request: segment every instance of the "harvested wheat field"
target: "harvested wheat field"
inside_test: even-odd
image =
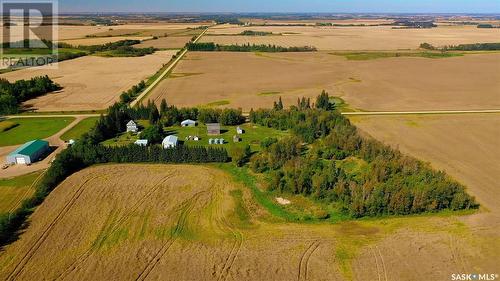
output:
[[[390,26],[356,27],[328,27],[306,26],[270,26],[248,27],[236,27],[226,26],[226,28],[211,28],[200,42],[213,42],[224,45],[233,44],[273,44],[283,46],[313,46],[321,50],[386,50],[415,49],[419,48],[420,44],[426,42],[437,46],[487,42],[497,42],[499,37],[497,29],[480,30],[474,26],[445,26],[429,29],[394,29]],[[271,32],[277,35],[263,36],[237,36],[245,30]]]
[[[124,40],[139,40],[141,41],[150,39],[153,37],[148,37],[128,36],[120,36],[116,37],[103,37],[87,38],[79,39],[63,40],[59,42],[61,42],[69,44],[73,46],[81,46],[102,45],[108,43],[112,43]]]
[[[403,57],[397,58],[385,58],[361,61],[351,61],[343,57],[324,52],[304,53],[270,53],[190,52],[175,68],[173,77],[162,81],[151,94],[151,98],[158,102],[163,98],[178,106],[188,106],[203,105],[224,100],[227,107],[240,107],[247,111],[251,108],[270,107],[280,95],[287,106],[296,103],[297,98],[304,96],[314,98],[325,88],[331,95],[341,97],[349,103],[352,107],[365,110],[392,110],[483,109],[500,108],[500,78],[499,74],[500,54],[485,54],[436,59]]]
[[[229,175],[215,168],[183,165],[107,165],[92,167],[71,176],[62,183],[33,214],[30,226],[20,239],[7,247],[0,257],[0,278],[7,280],[32,280],[40,278],[55,280],[303,280],[377,280],[377,274],[384,280],[416,280],[422,274],[433,273],[429,280],[443,280],[456,270],[460,258],[467,258],[465,269],[492,270],[490,266],[477,263],[489,253],[481,252],[490,240],[476,236],[454,216],[382,219],[332,224],[304,224],[286,223],[270,216],[265,209],[253,202],[249,189],[233,182]],[[403,233],[407,243],[401,242],[400,253],[405,253],[406,263],[396,263],[392,252],[384,247],[385,241]],[[432,267],[423,267],[431,257],[436,259]],[[459,244],[448,245],[449,238]],[[375,253],[366,257],[365,252]]]
[[[162,51],[142,57],[117,57],[109,58],[93,56],[88,56],[61,62],[56,69],[31,68],[3,74],[0,77],[13,81],[23,79],[28,79],[36,76],[47,75],[63,87],[62,91],[50,94],[28,101],[25,105],[39,111],[73,111],[105,109],[119,99],[119,95],[133,86],[156,73],[164,64],[168,63],[176,51]]]

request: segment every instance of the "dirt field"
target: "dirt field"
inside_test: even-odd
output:
[[[109,165],[90,168],[71,176],[54,191],[32,217],[30,226],[18,241],[7,247],[0,257],[0,278],[7,280],[31,280],[41,278],[55,280],[146,280],[378,280],[417,280],[422,273],[433,275],[427,280],[444,280],[458,269],[456,265],[462,256],[468,260],[463,270],[492,270],[491,265],[478,264],[478,260],[489,256],[481,251],[485,248],[486,238],[477,238],[454,217],[422,217],[327,224],[304,224],[270,223],[266,212],[254,203],[248,190],[234,183],[228,175],[216,169],[196,166],[134,165]],[[235,200],[232,190],[242,190],[242,197]],[[401,244],[396,255],[391,240]],[[435,258],[432,266],[417,267],[427,265],[430,257]],[[447,244],[450,239],[459,244]],[[403,256],[406,262],[396,261]]]
[[[186,43],[187,43],[191,40],[192,36],[179,36],[177,37],[162,37],[155,40],[150,40],[140,43],[142,44],[135,45],[135,47],[142,48],[155,47],[153,48],[170,49],[175,48],[179,49],[184,47]]]
[[[165,79],[153,92],[150,96],[158,102],[163,98],[178,106],[189,106],[202,105],[223,100],[229,101],[228,107],[242,107],[245,111],[251,108],[270,107],[280,95],[287,106],[296,103],[297,98],[302,96],[315,97],[325,88],[332,96],[339,96],[346,100],[352,107],[367,110],[396,110],[481,109],[500,108],[499,94],[500,84],[498,68],[500,64],[500,54],[485,54],[439,59],[417,58],[391,58],[362,61],[348,61],[344,57],[329,54],[325,52],[307,53],[256,54],[252,53],[213,53],[191,52],[175,68],[173,78]]]
[[[321,50],[384,50],[417,49],[421,43],[427,42],[437,46],[485,42],[495,42],[494,38],[498,38],[498,32],[494,29],[479,29],[474,26],[446,26],[430,29],[393,29],[389,26],[361,27],[313,27],[291,26],[245,27],[228,26],[219,28],[211,28],[200,42],[213,42],[221,44],[274,44],[282,46],[313,46]],[[278,36],[235,36],[244,30],[264,31],[284,35]],[[210,34],[233,34],[234,36],[210,36]]]
[[[153,38],[151,37],[147,37],[127,36],[121,36],[117,37],[108,37],[90,38],[78,39],[64,40],[60,41],[69,44],[73,46],[77,46],[102,45],[107,43],[111,43],[123,40],[145,40]]]
[[[71,111],[104,109],[119,99],[119,95],[144,79],[148,78],[169,61],[176,51],[161,51],[149,56],[130,58],[109,58],[89,56],[66,61],[60,63],[58,69],[42,69],[32,68],[8,73],[0,76],[12,81],[22,79],[27,79],[36,76],[47,75],[64,88],[61,92],[47,95],[29,101],[28,105],[40,111]]]

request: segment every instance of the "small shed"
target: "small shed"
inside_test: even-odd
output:
[[[194,136],[193,139],[195,141],[199,141],[200,139],[198,136]]]
[[[218,140],[218,143],[221,144],[225,144],[225,140],[221,138],[221,139]]]
[[[208,142],[210,145],[214,144],[214,139],[209,138],[211,139],[208,140]]]
[[[197,123],[197,122],[193,120],[188,119],[183,121],[182,120],[181,125],[183,127],[195,127]]]
[[[137,133],[138,131],[138,127],[136,123],[132,120],[131,120],[127,123],[126,127],[127,125],[127,132]]]
[[[173,148],[177,146],[178,142],[178,138],[179,137],[172,135],[165,137],[163,141],[162,140],[162,144],[165,149],[168,148]]]
[[[220,135],[221,133],[221,128],[220,123],[208,123],[207,126],[207,134],[210,135]]]
[[[241,139],[238,135],[234,135],[233,138],[233,142],[237,143],[241,141]]]
[[[140,139],[136,141],[135,140],[134,144],[140,146],[147,146],[148,144],[148,140],[146,139]]]
[[[244,132],[244,131],[239,125],[236,130],[238,132],[236,133],[240,135],[245,133]]]
[[[35,162],[39,160],[39,158],[49,151],[50,147],[48,142],[43,140],[33,140],[21,146],[12,152],[7,156],[7,164],[24,164],[28,165]]]

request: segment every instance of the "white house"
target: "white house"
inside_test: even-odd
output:
[[[136,141],[135,140],[134,144],[140,146],[147,146],[148,144],[148,140],[146,139],[140,139]]]
[[[238,126],[236,130],[237,130],[237,134],[239,134],[240,135],[244,133],[244,130],[240,127]]]
[[[168,148],[173,148],[177,146],[178,142],[178,137],[173,135],[170,135],[163,139],[162,144],[165,149]]]
[[[182,120],[181,125],[183,127],[195,127],[196,125],[196,121],[188,119],[183,121]]]
[[[198,136],[194,136],[193,140],[195,141],[199,141],[200,139]]]
[[[136,123],[132,120],[131,120],[127,123],[126,127],[127,125],[127,132],[137,133],[138,132],[138,128]]]

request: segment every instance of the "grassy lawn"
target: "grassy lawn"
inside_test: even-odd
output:
[[[237,126],[221,126],[221,135],[217,136],[208,136],[206,126],[202,124],[196,127],[183,127],[177,126],[164,128],[167,134],[174,134],[178,136],[180,141],[184,142],[184,145],[193,146],[209,146],[208,141],[211,138],[223,138],[227,143],[219,146],[225,147],[230,152],[233,147],[243,147],[248,144],[254,152],[261,149],[260,144],[261,140],[270,137],[280,138],[289,134],[285,131],[281,131],[249,123],[239,126],[244,130],[244,134],[240,136],[243,141],[236,143],[233,142],[233,136],[236,135],[236,130]],[[189,136],[196,136],[201,137],[201,141],[184,141]]]
[[[21,144],[36,139],[43,139],[52,136],[73,122],[75,118],[71,117],[50,117],[45,118],[15,118],[0,122],[0,128],[4,122],[13,122],[19,124],[16,126],[0,133],[0,146],[7,146]]]
[[[41,172],[36,172],[30,174],[8,179],[0,179],[0,214],[8,212],[13,210],[20,206],[22,200],[28,198],[32,195],[34,191],[31,186],[34,181],[38,178]]]
[[[77,140],[78,139],[85,133],[89,131],[95,124],[96,121],[99,120],[99,117],[89,117],[81,121],[74,127],[62,135],[61,138],[62,140],[67,141],[71,139]]]

